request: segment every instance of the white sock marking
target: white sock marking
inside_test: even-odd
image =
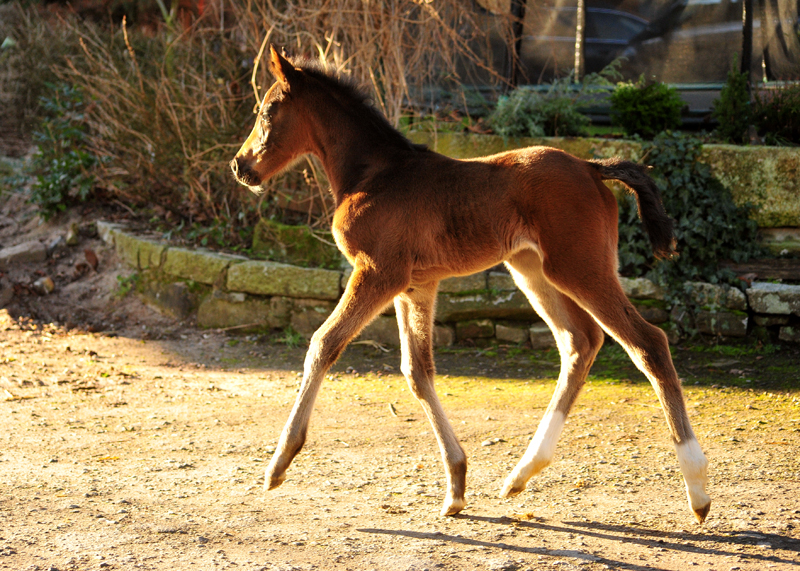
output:
[[[565,415],[559,411],[554,411],[545,414],[537,430],[524,455],[508,479],[515,481],[516,485],[523,486],[530,478],[548,465],[554,457],[556,446],[566,420]]]
[[[711,501],[705,490],[707,479],[707,472],[708,462],[700,447],[696,439],[692,439],[680,444],[676,445],[676,452],[681,470],[683,474],[686,485],[687,493],[690,505],[695,510],[703,508]]]

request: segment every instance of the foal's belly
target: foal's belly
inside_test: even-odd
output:
[[[492,249],[486,249],[479,254],[475,251],[458,253],[453,253],[451,260],[439,259],[437,264],[426,266],[418,264],[413,267],[411,274],[412,286],[437,281],[451,277],[471,275],[494,267],[509,259],[522,250],[531,250],[539,253],[538,244],[528,239],[521,239],[507,247],[499,247]]]

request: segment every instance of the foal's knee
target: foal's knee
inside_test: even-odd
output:
[[[583,369],[587,371],[592,365],[598,353],[604,342],[604,332],[599,326],[595,326],[571,333],[569,340],[569,352],[567,357],[571,362],[573,368]]]
[[[343,343],[331,338],[331,335],[319,330],[312,335],[306,356],[305,367],[307,371],[311,367],[318,367],[326,369],[333,365],[340,355],[344,348]]]
[[[669,344],[667,336],[665,332],[659,328],[646,322],[644,322],[640,335],[641,335],[640,349],[643,350],[642,358],[650,369],[657,371],[661,371],[672,368],[672,357],[669,348]]]
[[[587,354],[591,356],[592,362],[603,345],[605,340],[605,333],[599,325],[596,326],[588,329],[584,332],[586,340],[586,345],[584,348]]]
[[[416,398],[424,398],[432,380],[435,375],[435,368],[432,356],[422,351],[416,351],[413,349],[403,356],[401,366],[401,371],[406,378],[410,389]]]

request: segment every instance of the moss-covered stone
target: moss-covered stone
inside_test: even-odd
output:
[[[735,202],[740,205],[750,201],[759,207],[754,216],[760,227],[800,226],[800,149],[789,147],[765,147],[761,146],[745,147],[729,145],[704,145],[699,159],[711,167],[712,174],[731,190]]]
[[[755,313],[785,315],[794,314],[800,316],[800,286],[784,284],[778,284],[758,282],[754,282],[751,287],[746,292],[750,306]]]
[[[633,305],[642,317],[651,324],[661,324],[667,322],[669,319],[669,314],[665,308],[663,302],[655,300],[632,300]],[[655,301],[655,303],[646,303],[650,301]]]
[[[433,329],[433,343],[435,347],[443,347],[452,346],[455,341],[455,332],[453,327],[442,325],[435,325]]]
[[[180,248],[168,248],[162,270],[168,275],[181,278],[193,280],[197,282],[210,285],[215,284],[229,265],[245,260],[246,258],[221,254],[200,250],[192,250]]]
[[[647,299],[664,300],[665,296],[664,292],[661,288],[651,281],[645,278],[632,278],[620,277],[620,282],[624,292],[627,297],[633,299]]]
[[[164,258],[164,254],[168,249],[166,245],[150,239],[142,238],[113,228],[107,231],[112,236],[116,252],[121,261],[134,268],[146,270],[160,267]],[[176,275],[173,277],[180,277],[188,279],[194,279],[189,276]],[[98,229],[102,228],[106,231],[98,222]]]
[[[747,300],[743,292],[735,288],[700,282],[687,282],[690,292],[691,297],[695,303],[699,306],[712,311],[720,308],[726,308],[731,310],[744,311],[747,309]]]
[[[197,322],[200,327],[209,328],[236,328],[241,332],[258,331],[268,329],[279,329],[288,325],[288,312],[274,311],[272,300],[264,298],[249,298],[241,293],[228,294],[217,291],[205,298],[198,307]]]
[[[139,268],[139,252],[140,240],[133,236],[124,232],[118,231],[113,233],[115,250],[117,255],[122,262],[131,267],[135,268]]]
[[[139,269],[143,270],[150,269],[155,269],[161,266],[164,254],[167,250],[167,247],[161,243],[140,238],[139,243],[138,259]]]
[[[384,345],[388,345],[396,347],[400,345],[400,341],[398,324],[395,318],[383,316],[379,316],[363,330],[359,337],[360,340],[367,340],[376,342]]]
[[[104,221],[97,221],[96,226],[98,235],[103,242],[111,246],[115,246],[115,238],[116,234],[122,231],[123,227],[122,225]]]
[[[438,291],[445,293],[462,293],[486,290],[487,286],[486,274],[483,271],[472,275],[454,277],[445,279],[440,282]]]
[[[529,330],[530,342],[532,349],[547,349],[557,346],[556,341],[549,327],[543,322],[539,322],[532,325]]]
[[[514,343],[519,344],[528,341],[530,335],[529,330],[529,325],[524,323],[497,323],[495,326],[495,337],[499,342]]]
[[[47,250],[46,246],[37,240],[30,240],[14,246],[0,249],[0,270],[6,271],[14,264],[34,263],[46,261],[47,256]]]
[[[308,338],[320,327],[331,313],[335,307],[334,303],[322,301],[315,299],[300,299],[294,301],[290,322],[291,327],[299,333]]]
[[[675,323],[669,322],[657,325],[667,336],[669,344],[674,345],[679,343],[681,339],[681,332],[679,327]]]
[[[782,325],[786,325],[789,323],[790,319],[789,315],[767,315],[757,314],[753,316],[756,325],[763,327],[769,327]]]
[[[759,237],[761,244],[767,248],[775,255],[800,254],[800,228],[786,227],[778,228],[761,228],[759,231]]]
[[[490,272],[488,276],[488,289],[495,291],[513,291],[517,289],[517,287],[512,277],[508,274],[500,272]]]
[[[443,293],[439,293],[436,310],[436,320],[440,322],[449,322],[487,318],[525,320],[531,320],[538,319],[537,315],[524,295],[518,290],[511,291],[491,291],[477,292],[464,295]]]
[[[654,299],[632,299],[631,301],[634,305],[641,306],[655,307],[663,309],[669,309],[669,305],[665,301]]]
[[[340,294],[340,272],[329,270],[304,268],[276,262],[250,261],[236,264],[230,267],[227,274],[227,290],[263,295],[275,295],[299,298],[313,298],[325,300],[337,300]]]
[[[747,332],[748,318],[747,314],[743,312],[726,312],[698,311],[695,316],[695,320],[698,331],[705,334],[716,335],[727,337],[745,337]]]
[[[796,343],[800,343],[800,328],[790,326],[780,327],[779,335],[779,339],[782,341]]]
[[[292,311],[294,307],[294,300],[290,298],[278,296],[270,297],[270,327],[282,329],[289,326],[291,318]]]
[[[337,269],[341,267],[343,257],[337,248],[333,245],[333,236],[328,232],[312,232],[308,226],[292,226],[266,219],[262,219],[255,225],[252,246],[253,252],[264,256],[271,260],[306,267],[318,267],[332,269]]]
[[[488,319],[480,320],[461,321],[457,323],[455,327],[456,337],[459,340],[489,338],[493,337],[495,333],[494,324]]]
[[[196,310],[201,300],[207,294],[207,289],[203,291],[192,291],[187,283],[183,282],[166,283],[156,280],[144,280],[139,288],[144,299],[147,303],[161,312],[178,319],[185,319],[191,316]]]

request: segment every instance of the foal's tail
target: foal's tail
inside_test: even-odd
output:
[[[673,219],[668,216],[662,204],[660,192],[654,181],[647,173],[647,167],[616,157],[615,158],[589,161],[592,166],[597,170],[603,180],[616,180],[622,183],[633,192],[637,200],[638,210],[644,229],[648,236],[657,258],[666,258],[676,254],[675,248],[676,242],[673,229]]]

